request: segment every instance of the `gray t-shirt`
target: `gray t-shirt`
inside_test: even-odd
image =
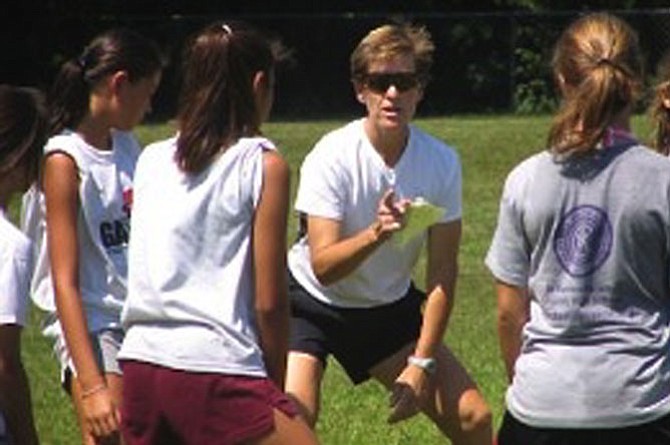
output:
[[[523,329],[522,351],[515,365],[515,375],[506,397],[508,410],[519,420],[531,426],[562,428],[613,428],[649,422],[670,412],[670,160],[644,147],[628,145],[611,146],[592,156],[560,163],[548,152],[537,154],[518,165],[507,178],[501,201],[498,225],[485,262],[495,277],[509,284],[530,289],[530,320]]]

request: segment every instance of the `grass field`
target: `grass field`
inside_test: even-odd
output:
[[[460,272],[456,304],[445,340],[469,369],[492,407],[497,425],[502,415],[505,380],[498,349],[495,325],[495,302],[491,279],[483,265],[483,259],[495,225],[499,194],[506,174],[517,162],[542,147],[550,121],[548,117],[522,117],[510,116],[478,117],[424,118],[416,121],[417,125],[456,147],[461,157],[464,175],[464,230],[460,258]],[[391,428],[384,422],[388,414],[386,393],[375,383],[365,383],[353,391],[348,379],[334,361],[326,372],[322,413],[317,429],[323,444],[334,445],[380,445],[443,444],[448,443],[427,420],[418,417]],[[43,445],[78,444],[78,431],[69,400],[58,384],[58,369],[49,344],[39,334],[39,313],[32,311],[31,325],[27,328],[23,338],[23,352],[32,387],[34,408],[39,433]],[[272,123],[265,125],[265,134],[276,142],[292,167],[293,173],[292,187],[297,186],[297,174],[302,158],[321,134],[340,125],[344,121],[316,121],[312,122]],[[143,144],[164,137],[172,130],[166,125],[144,125],[136,132]],[[649,134],[644,118],[636,118],[634,127],[643,139]],[[292,216],[287,236],[290,240],[294,238],[296,222]],[[423,284],[423,261],[417,269],[416,280]],[[12,213],[16,215],[16,205]]]

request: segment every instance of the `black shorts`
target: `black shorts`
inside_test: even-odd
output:
[[[404,297],[390,304],[371,308],[341,308],[323,303],[311,296],[289,273],[289,294],[291,305],[291,335],[289,349],[295,352],[303,352],[316,357],[325,365],[329,354],[333,355],[342,366],[354,384],[362,383],[369,378],[369,369],[396,352],[406,345],[418,339],[422,323],[422,306],[427,296],[412,284]]]
[[[632,445],[653,445],[670,444],[670,414],[652,422],[628,427],[605,429],[576,429],[542,428],[532,427],[521,423],[506,410],[498,436],[498,445]]]

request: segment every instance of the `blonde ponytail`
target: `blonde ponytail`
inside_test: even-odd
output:
[[[637,36],[631,28],[622,20],[605,12],[585,16],[577,20],[563,33],[555,48],[553,62],[554,71],[562,90],[563,100],[560,108],[553,121],[548,138],[548,143],[554,153],[564,155],[587,152],[596,148],[607,128],[618,114],[635,102],[639,96],[642,76],[642,66]]]

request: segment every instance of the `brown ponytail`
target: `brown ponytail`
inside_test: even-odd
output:
[[[177,117],[179,132],[177,143],[176,161],[183,171],[189,173],[198,173],[208,166],[214,158],[240,138],[260,134],[261,118],[254,99],[253,79],[256,72],[271,73],[276,65],[285,55],[283,46],[277,41],[270,39],[245,23],[217,22],[207,26],[195,35],[185,49],[182,67],[182,82]]]
[[[121,28],[109,30],[100,34],[91,41],[79,56],[65,62],[62,66],[47,96],[50,116],[50,135],[58,134],[65,128],[73,128],[77,126],[88,111],[89,97],[91,89],[106,76],[118,70],[126,70],[131,81],[148,77],[160,71],[164,64],[163,56],[154,42],[131,30]]]

